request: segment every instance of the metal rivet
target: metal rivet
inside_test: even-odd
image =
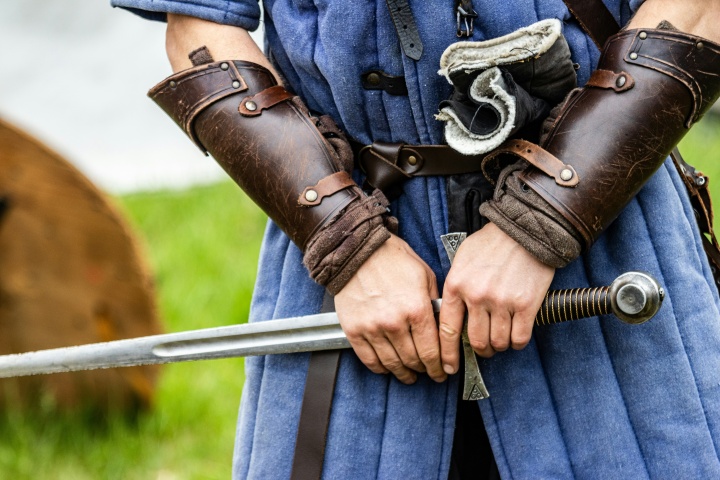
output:
[[[257,109],[257,105],[255,102],[251,101],[247,101],[245,105],[245,108],[250,111],[256,111]]]
[[[560,178],[564,181],[568,181],[573,178],[573,174],[572,170],[566,168],[560,171]]]
[[[634,60],[638,58],[638,57],[637,53],[633,52],[634,53],[631,53],[629,57]]]
[[[175,81],[171,81],[170,83],[170,87],[172,88],[176,88],[177,84]]]
[[[621,88],[622,87],[626,84],[626,77],[623,75],[622,75],[618,77],[616,81],[616,86]]]
[[[371,85],[376,86],[380,84],[380,76],[376,73],[372,72],[374,73],[370,73],[367,77],[367,82]]]
[[[644,40],[645,39],[647,38],[647,33],[643,31],[639,34],[639,38]]]
[[[704,176],[699,176],[695,178],[695,184],[698,186],[704,186],[706,182],[706,180]]]
[[[417,163],[417,158],[414,156],[412,155],[408,157],[408,164],[412,165],[410,166],[415,166]]]
[[[704,48],[704,44],[703,42],[699,42],[696,44],[696,48],[699,50],[702,50]]]
[[[310,189],[305,194],[305,198],[308,202],[312,202],[316,201],[318,197],[318,193],[314,190]]]
[[[224,70],[228,70],[229,66],[228,63],[222,63],[220,66],[221,69]]]
[[[240,82],[236,80],[232,82],[232,87],[236,89],[240,87]]]

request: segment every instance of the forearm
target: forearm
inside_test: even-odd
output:
[[[192,17],[172,14],[167,14],[166,49],[173,71],[177,72],[192,67],[188,54],[200,47],[206,46],[216,60],[244,60],[258,64],[272,71],[278,78],[266,57],[246,30],[238,27],[223,25]]]
[[[663,20],[670,22],[678,30],[705,38],[712,41],[720,42],[720,31],[717,27],[720,16],[720,0],[697,0],[693,1],[681,0],[646,0],[631,21],[627,28],[655,28]]]

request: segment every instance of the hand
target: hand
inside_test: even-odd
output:
[[[437,382],[447,379],[440,362],[440,347],[437,327],[431,304],[431,299],[439,298],[435,275],[420,257],[400,238],[392,236],[367,260],[335,298],[335,304],[341,325],[356,354],[369,369],[376,373],[392,373],[403,383],[410,384],[416,381],[416,372],[425,372]]]
[[[468,314],[468,334],[471,345],[477,354],[483,357],[489,357],[508,348],[521,349],[530,341],[534,320],[554,276],[554,268],[543,264],[491,222],[479,231],[469,236],[461,245],[455,257],[444,287],[439,330],[443,367],[446,373],[451,374],[457,371],[459,366],[459,342],[466,310]]]

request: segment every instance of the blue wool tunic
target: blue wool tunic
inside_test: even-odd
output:
[[[536,328],[531,343],[521,351],[506,351],[480,363],[491,397],[479,404],[502,478],[720,478],[720,328],[718,299],[687,195],[672,162],[665,163],[588,253],[557,272],[552,288],[605,285],[626,270],[644,270],[658,278],[668,292],[664,305],[652,322],[630,327],[611,316]],[[425,50],[419,62],[403,55],[384,0],[265,0],[266,51],[293,88],[313,110],[331,114],[350,135],[361,142],[443,143],[441,123],[434,119],[438,104],[450,94],[450,85],[437,74],[441,52],[456,40],[453,1],[410,1]],[[455,420],[458,377],[438,385],[422,374],[415,386],[402,385],[391,376],[371,374],[349,350],[342,355],[328,435],[323,478],[447,479]],[[248,358],[235,453],[235,478],[269,479],[289,477],[309,354]],[[273,223],[267,225],[250,321],[316,313],[322,304],[323,289],[309,280],[300,252]],[[498,37],[542,19],[560,18],[583,85],[599,58],[599,52],[570,15],[562,0],[473,0],[478,14],[474,40]],[[436,272],[440,289],[450,266],[438,237],[448,231],[444,179],[425,176],[405,183],[403,195],[391,206],[400,223],[400,234]],[[117,5],[160,20],[166,12],[181,13],[252,30],[258,26],[260,11],[255,0],[112,0]],[[406,77],[409,96],[394,96],[361,88],[361,73],[374,69]],[[604,0],[619,23],[625,25],[642,0]]]

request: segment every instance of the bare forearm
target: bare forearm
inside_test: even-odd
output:
[[[655,28],[661,21],[666,20],[681,31],[709,39],[716,42],[720,42],[720,29],[716,28],[720,20],[720,0],[697,0],[693,1],[683,0],[646,0],[630,23],[629,28]]]
[[[267,59],[246,30],[238,27],[223,25],[187,16],[168,14],[166,38],[166,51],[174,72],[193,67],[187,55],[198,47],[206,46],[216,60],[244,60],[259,64],[273,71]]]

